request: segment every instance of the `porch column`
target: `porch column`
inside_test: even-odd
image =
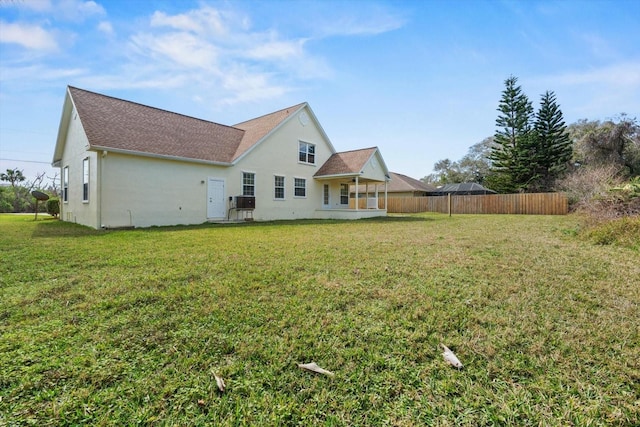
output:
[[[355,210],[358,211],[359,209],[359,195],[358,191],[359,181],[358,176],[356,176],[355,181]]]
[[[387,200],[388,195],[387,190],[388,182],[389,181],[385,180],[385,198],[384,209],[387,210],[387,204],[388,198]]]

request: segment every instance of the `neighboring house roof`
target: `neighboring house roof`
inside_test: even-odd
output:
[[[390,180],[387,185],[386,191],[389,193],[399,193],[432,192],[436,191],[436,187],[405,175],[393,172],[389,172]],[[358,192],[362,193],[366,191],[366,185],[358,185]],[[355,186],[352,185],[350,189],[351,193],[355,191]]]
[[[285,120],[301,108],[308,104],[304,103],[232,126],[227,126],[92,92],[69,86],[68,92],[72,102],[81,120],[91,148],[154,156],[186,159],[211,163],[230,164],[248,151]],[[59,133],[58,140],[63,137]],[[59,159],[54,158],[54,163]]]
[[[478,194],[486,194],[488,193],[493,194],[497,193],[495,191],[488,189],[477,183],[457,183],[455,184],[446,184],[442,186],[437,188],[434,192],[448,194],[448,193],[471,194],[471,193]]]
[[[437,189],[433,185],[427,184],[421,181],[399,173],[390,172],[391,180],[387,188],[387,192],[427,192],[434,191]]]
[[[377,147],[373,147],[364,149],[335,153],[328,159],[316,173],[313,177],[360,174],[365,165],[369,160],[377,151]]]

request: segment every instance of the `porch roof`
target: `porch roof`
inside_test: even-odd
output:
[[[379,149],[376,146],[370,148],[334,153],[320,168],[314,175],[314,178],[320,179],[353,178],[361,176],[366,165]],[[372,179],[359,178],[360,182],[372,181],[383,182]]]

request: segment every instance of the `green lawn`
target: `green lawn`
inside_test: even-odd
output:
[[[103,232],[49,219],[34,221],[32,216],[0,215],[0,425],[324,425],[331,426],[400,425],[640,425],[640,253],[635,249],[591,244],[574,236],[579,219],[571,216],[453,216],[426,214],[361,221],[306,221],[184,227]],[[445,364],[438,344],[447,344],[466,366],[460,371]],[[334,378],[303,371],[296,364],[313,362],[335,373]],[[213,372],[226,379],[227,392],[218,392]]]

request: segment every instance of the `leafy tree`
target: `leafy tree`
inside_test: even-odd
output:
[[[490,173],[491,163],[489,159],[489,156],[494,145],[494,137],[491,136],[486,138],[470,147],[467,154],[459,161],[460,169],[465,173],[465,180],[460,182],[475,182],[484,185],[486,178]]]
[[[542,96],[540,107],[537,113],[534,128],[535,145],[531,160],[533,172],[533,181],[528,190],[541,191],[550,191],[554,182],[567,168],[572,156],[572,146],[563,117],[562,112],[557,104],[555,94],[547,90]]]
[[[606,166],[610,165],[618,168],[623,176],[640,176],[640,126],[635,118],[629,118],[624,113],[617,118],[602,122],[598,121],[589,121],[584,119],[570,125],[568,129],[573,145],[573,163],[576,168]]]
[[[20,203],[20,192],[21,188],[19,184],[27,179],[24,176],[22,171],[16,168],[14,169],[7,169],[5,173],[0,173],[0,181],[6,181],[10,183],[14,193],[14,197],[13,204],[14,212],[18,212]]]
[[[512,76],[505,80],[505,85],[499,105],[498,110],[500,114],[496,120],[497,131],[494,136],[494,145],[488,158],[492,161],[492,172],[489,184],[492,189],[501,192],[511,192],[524,189],[533,177],[529,166],[535,139],[532,133],[534,112],[532,105],[528,98],[517,83],[517,78]]]
[[[485,177],[489,174],[490,163],[488,156],[493,143],[493,137],[489,137],[470,147],[467,154],[463,158],[458,161],[453,162],[449,159],[440,160],[434,164],[434,173],[422,178],[423,182],[431,184],[442,184],[468,182],[484,183]]]

